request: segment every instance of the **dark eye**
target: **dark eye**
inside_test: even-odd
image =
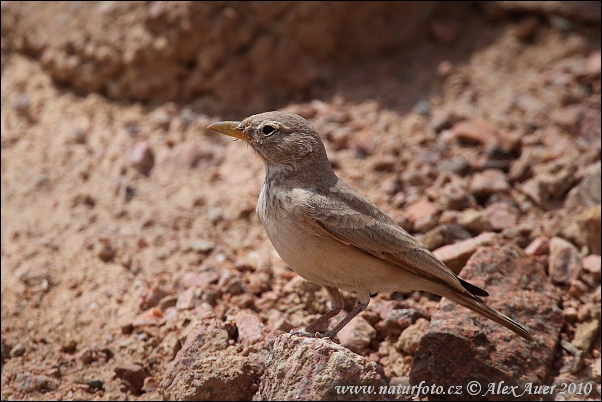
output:
[[[262,133],[265,135],[269,135],[273,134],[276,130],[276,129],[269,125],[267,125],[262,128]]]

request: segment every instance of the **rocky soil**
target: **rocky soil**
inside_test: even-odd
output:
[[[601,215],[600,7],[592,3],[520,2],[391,5],[377,2],[357,6],[286,3],[270,6],[253,3],[2,3],[1,181],[2,367],[1,394],[2,400],[313,399],[482,399],[488,383],[551,385],[546,394],[525,393],[516,400],[599,400],[601,395],[600,350]],[[275,253],[254,210],[263,179],[263,165],[247,146],[205,129],[210,123],[273,109],[289,110],[309,119],[322,136],[336,174],[381,207],[465,279],[489,291],[488,303],[529,327],[537,340],[530,344],[504,328],[445,299],[420,292],[381,294],[333,340],[292,337],[287,332],[303,327],[329,309],[327,292],[297,276]],[[484,389],[474,397],[467,392],[472,380]],[[436,388],[403,393],[404,386],[420,385]],[[509,396],[490,393],[484,399],[505,401]],[[346,294],[347,311],[354,305],[354,295]]]

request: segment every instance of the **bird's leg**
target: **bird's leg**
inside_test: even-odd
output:
[[[314,332],[316,328],[319,328],[322,324],[338,314],[344,306],[344,300],[341,295],[338,289],[328,286],[324,286],[330,297],[332,302],[332,308],[327,312],[310,324],[303,330],[297,331],[291,331],[291,334],[300,336],[315,337],[323,337],[319,332]]]
[[[358,295],[357,305],[331,330],[328,331],[323,335],[332,339],[333,339],[342,328],[346,325],[355,317],[366,309],[370,301],[369,294],[367,298],[362,298]]]

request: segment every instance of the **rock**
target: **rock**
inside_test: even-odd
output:
[[[401,334],[406,328],[415,323],[419,319],[424,318],[428,318],[427,314],[423,311],[411,308],[405,309],[393,309],[388,312],[383,320],[375,325],[380,337],[385,338],[390,335],[397,336]]]
[[[182,292],[178,297],[175,305],[176,309],[181,311],[191,309],[195,307],[198,293],[198,289],[191,287]]]
[[[596,319],[592,320],[593,321],[578,324],[575,333],[575,337],[571,343],[576,347],[581,350],[587,352],[591,349],[600,333],[600,321]]]
[[[570,131],[571,132],[575,132],[578,128],[583,112],[583,105],[568,105],[556,109],[551,112],[550,117],[551,121],[561,127]]]
[[[488,232],[492,231],[492,227],[491,222],[486,211],[482,210],[471,209],[467,209],[462,211],[458,217],[458,224],[476,233]]]
[[[277,338],[273,343],[265,363],[265,371],[258,392],[253,399],[258,401],[265,400],[379,400],[383,397],[378,395],[377,391],[380,387],[388,384],[382,367],[356,354],[326,338],[318,339],[294,336],[289,334],[284,334]],[[376,388],[374,393],[345,394],[343,389],[344,385],[363,386],[371,386]]]
[[[149,175],[154,165],[154,154],[150,145],[148,141],[142,141],[129,145],[126,151],[126,158],[129,164],[138,171],[147,177]]]
[[[521,191],[539,205],[545,209],[553,209],[554,206],[553,201],[562,199],[573,186],[574,182],[574,175],[576,171],[576,162],[573,156],[561,159],[534,166],[534,176],[523,183],[520,187]]]
[[[471,238],[472,236],[461,224],[445,223],[438,226],[430,230],[422,237],[421,241],[425,247],[432,251],[445,245],[451,244],[459,240],[466,240]]]
[[[601,186],[601,169],[599,164],[595,169],[567,194],[564,203],[564,208],[566,215],[562,227],[562,235],[571,240],[578,246],[588,246],[591,253],[597,254],[601,254],[601,231],[600,222]]]
[[[194,251],[200,253],[208,253],[215,248],[215,243],[207,240],[201,239],[193,239],[195,240],[190,240],[187,244],[183,249],[183,251]]]
[[[469,191],[476,199],[485,199],[494,194],[505,193],[509,192],[510,186],[507,181],[504,172],[498,169],[487,169],[482,172],[475,174],[472,178],[469,185]]]
[[[208,269],[192,276],[186,280],[186,287],[196,287],[203,288],[212,283],[217,283],[220,278],[220,273],[217,272],[211,269]]]
[[[470,163],[463,157],[455,157],[446,159],[441,162],[439,166],[439,170],[442,171],[454,173],[462,176],[468,173],[470,169]]]
[[[359,354],[363,352],[366,348],[376,336],[376,331],[363,317],[358,316],[345,326],[337,335],[342,345],[348,348],[352,351]]]
[[[22,343],[18,343],[10,349],[10,356],[11,358],[15,357],[19,357],[24,355],[26,351],[26,347]]]
[[[98,258],[100,258],[104,262],[110,262],[115,258],[117,251],[110,240],[106,239],[100,239],[95,245],[95,249],[94,251]]]
[[[133,392],[139,392],[142,388],[144,384],[144,380],[148,375],[144,367],[138,364],[125,363],[119,365],[115,367],[114,371],[116,376],[125,382]]]
[[[256,392],[259,379],[263,371],[263,360],[258,353],[249,353],[245,356],[233,346],[228,347],[228,334],[222,322],[206,315],[203,319],[188,335],[185,343],[172,362],[168,366],[161,382],[161,392],[164,400],[250,400]]]
[[[438,193],[434,194],[434,197],[441,206],[443,210],[461,210],[477,205],[476,201],[473,196],[470,195],[466,188],[466,184],[462,180],[456,179],[445,183]]]
[[[145,309],[157,306],[162,299],[172,294],[173,292],[172,290],[160,285],[154,285],[149,291],[145,293],[141,306]]]
[[[550,278],[553,283],[557,285],[566,285],[577,279],[582,268],[582,259],[577,248],[569,242],[559,237],[553,237],[550,242],[549,271]]]
[[[235,321],[238,332],[238,341],[242,343],[245,346],[263,343],[265,340],[263,333],[264,326],[256,315],[244,310],[237,313],[235,317]]]
[[[519,211],[515,208],[507,204],[508,203],[498,202],[499,203],[490,204],[485,210],[486,215],[491,225],[492,231],[502,231],[505,229],[510,228],[515,226],[518,220],[519,215]]]
[[[439,212],[436,206],[432,203],[425,200],[419,200],[409,206],[406,211],[406,218],[414,227],[416,231],[424,233],[436,225],[437,222],[435,217]]]
[[[404,330],[401,334],[396,344],[395,345],[396,349],[410,355],[414,355],[420,343],[421,338],[425,333],[431,322],[423,318],[419,318],[416,322]]]
[[[537,237],[525,248],[525,252],[530,255],[544,255],[548,254],[549,250],[549,242],[547,238],[543,237]]]
[[[498,236],[494,233],[487,232],[489,233],[484,233],[474,238],[459,242],[439,248],[433,251],[434,254],[451,269],[454,273],[458,274],[462,269],[470,257],[476,252],[479,247],[492,244]]]
[[[20,373],[22,372],[16,374],[13,385],[15,388],[21,392],[28,393],[46,392],[56,390],[60,384],[60,381],[45,375],[40,375],[29,373]]]
[[[583,268],[583,272],[589,274],[593,277],[594,281],[600,282],[601,278],[601,255],[591,254],[583,258],[582,262]]]
[[[486,121],[478,120],[464,120],[456,123],[452,128],[452,139],[469,145],[486,144],[493,144],[499,132],[496,126]]]
[[[561,298],[558,290],[548,282],[544,266],[512,243],[480,248],[471,258],[463,271],[462,278],[484,288],[490,293],[487,304],[512,317],[531,330],[536,340],[530,343],[502,326],[444,298],[440,304],[440,311],[432,317],[431,323],[414,356],[409,380],[414,386],[424,381],[425,385],[450,386],[462,386],[464,390],[469,382],[476,380],[485,391],[490,384],[504,381],[504,385],[521,387],[530,382],[539,386],[550,374],[564,321],[562,312],[558,307]],[[506,395],[492,394],[486,396],[491,400],[506,400]],[[482,394],[472,397],[463,393],[462,398],[470,400],[482,400]]]

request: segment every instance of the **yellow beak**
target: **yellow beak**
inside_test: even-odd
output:
[[[210,125],[208,128],[221,133],[244,141],[249,142],[250,139],[247,134],[243,131],[242,127],[241,122],[237,121],[225,121]]]

